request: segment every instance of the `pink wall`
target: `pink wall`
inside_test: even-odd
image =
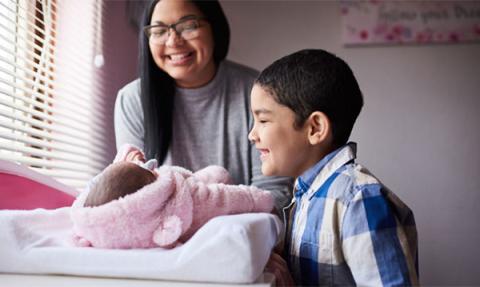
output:
[[[133,27],[129,24],[126,13],[126,1],[108,0],[104,0],[103,27],[103,50],[105,60],[105,64],[100,70],[100,77],[104,77],[104,83],[107,83],[105,89],[105,96],[107,118],[109,127],[105,132],[109,148],[110,159],[113,159],[116,152],[113,122],[113,113],[116,96],[119,89],[129,82],[138,77],[137,68],[138,48],[137,33]]]

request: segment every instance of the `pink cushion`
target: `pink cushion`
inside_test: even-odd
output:
[[[73,202],[78,191],[63,184],[50,177],[39,173],[25,166],[4,160],[0,160],[0,209],[33,209],[38,208],[53,209],[61,207],[70,206]]]
[[[38,182],[20,176],[8,174],[0,174],[0,209],[33,209],[38,208],[53,209],[66,206],[70,206],[73,202],[75,198],[72,196],[56,189]]]

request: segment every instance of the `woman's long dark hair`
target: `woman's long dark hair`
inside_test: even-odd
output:
[[[159,68],[154,61],[149,46],[148,39],[141,29],[139,38],[140,46],[140,57],[139,64],[141,84],[141,100],[144,116],[144,145],[145,153],[147,158],[155,158],[161,163],[163,163],[170,145],[172,137],[173,115],[173,108],[175,89],[175,80]],[[213,1],[202,1],[190,0],[204,15],[211,26],[213,35],[214,47],[213,55],[214,61],[217,67],[221,61],[225,59],[228,51],[230,38],[230,32],[228,22],[222,8],[217,0]],[[143,18],[143,26],[149,25],[151,20],[154,8],[159,0],[153,0],[147,6]]]

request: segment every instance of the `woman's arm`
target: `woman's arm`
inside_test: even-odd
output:
[[[140,89],[139,80],[135,80],[124,87],[119,91],[116,99],[114,113],[114,124],[117,149],[120,149],[121,146],[125,144],[131,144],[137,146],[139,149],[144,150],[144,133],[143,112],[140,99],[139,90]]]

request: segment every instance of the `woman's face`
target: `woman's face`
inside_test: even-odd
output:
[[[210,24],[206,20],[201,20],[198,30],[198,36],[189,40],[185,40],[171,29],[167,41],[163,44],[156,44],[149,40],[149,46],[154,60],[158,67],[171,76],[175,81],[178,86],[186,88],[194,88],[202,86],[208,83],[215,76],[216,68],[213,58],[213,52],[214,46],[213,35]],[[187,16],[204,16],[198,8],[191,2],[184,0],[161,0],[156,5],[153,12],[150,25],[161,24],[170,25],[176,23]]]

